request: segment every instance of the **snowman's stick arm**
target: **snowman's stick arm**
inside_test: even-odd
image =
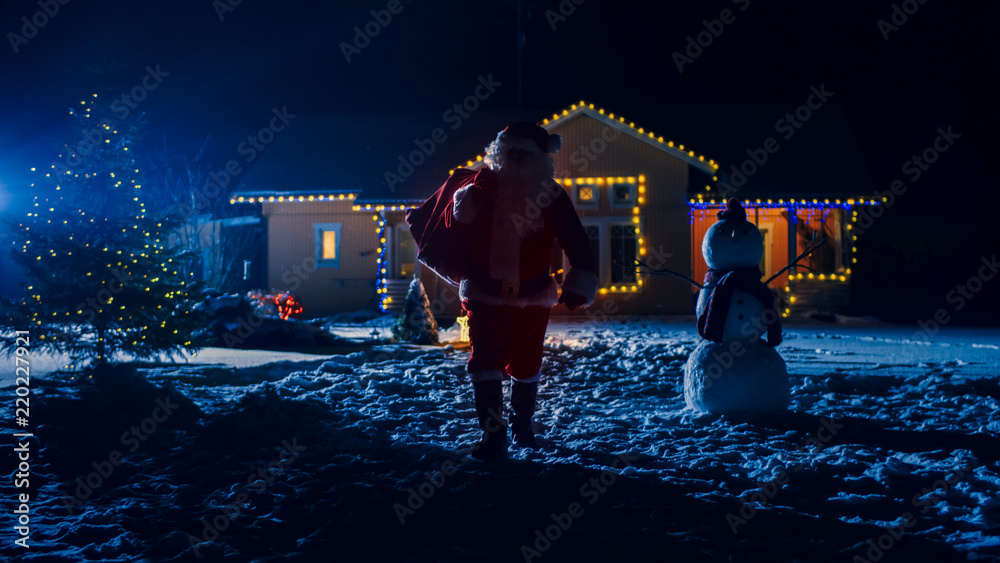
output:
[[[689,277],[674,271],[667,268],[655,269],[634,257],[633,259],[634,263],[631,265],[637,265],[641,267],[647,268],[647,271],[641,271],[638,273],[642,273],[654,275],[668,275],[682,279],[699,288],[699,289],[704,288],[704,285],[700,284]],[[628,266],[628,264],[616,261],[619,265]],[[621,254],[623,258],[627,258],[623,251]]]
[[[788,264],[776,272],[763,283],[767,285],[785,271],[795,266],[798,262],[806,257],[822,245],[827,242],[828,237],[824,237],[811,245]],[[805,268],[812,269],[807,267]]]
[[[666,268],[656,269],[639,273],[645,273],[653,275],[667,275],[679,278],[684,280],[702,290],[705,286],[693,280],[692,278]]]

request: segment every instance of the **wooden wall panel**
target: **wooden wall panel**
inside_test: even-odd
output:
[[[624,176],[644,175],[646,180],[645,202],[640,205],[642,232],[647,252],[643,259],[652,266],[669,268],[685,273],[690,270],[690,232],[686,199],[689,165],[654,146],[588,116],[582,115],[559,125],[551,130],[563,136],[563,149],[553,156],[557,178]],[[643,288],[637,293],[609,294],[600,298],[591,309],[598,312],[629,314],[689,314],[693,311],[691,286],[685,282],[665,276],[649,276],[644,278]],[[580,216],[617,215],[632,217],[631,209],[611,210],[607,186],[602,186],[601,205],[596,211],[582,210]],[[553,311],[558,314],[566,310],[560,306]]]
[[[264,212],[268,219],[268,285],[274,289],[292,291],[303,306],[306,316],[321,316],[338,312],[369,308],[375,303],[375,274],[378,243],[372,213],[351,210],[351,202],[295,202],[291,203],[264,203]],[[313,269],[315,246],[313,225],[317,223],[341,223],[340,259],[338,268],[320,267]]]

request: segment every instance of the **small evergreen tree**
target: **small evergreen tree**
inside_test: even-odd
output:
[[[419,278],[415,275],[409,287],[402,311],[392,331],[396,339],[413,342],[419,344],[438,344],[438,326],[431,310],[429,301],[424,288]]]
[[[30,331],[32,347],[46,351],[69,353],[74,361],[91,359],[97,364],[107,363],[119,352],[143,359],[193,346],[192,333],[204,324],[192,309],[191,295],[196,286],[193,273],[187,272],[184,249],[171,246],[170,235],[184,220],[180,213],[149,213],[142,197],[142,176],[132,153],[142,128],[141,115],[117,116],[109,103],[94,96],[69,111],[76,119],[75,135],[37,184],[31,184],[35,207],[14,227],[19,236],[11,257],[25,270],[25,297],[18,303],[9,303],[0,320],[7,328]]]

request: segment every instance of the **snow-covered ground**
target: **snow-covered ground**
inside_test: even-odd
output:
[[[193,354],[186,354],[173,360],[184,363],[215,365],[221,365],[240,368],[258,366],[278,362],[296,362],[329,358],[321,355],[265,350],[246,350],[223,348],[204,348]],[[71,360],[67,355],[44,355],[31,353],[30,358],[31,373],[37,376],[45,376],[55,372],[68,370]],[[0,388],[11,386],[15,381],[15,371],[11,369],[0,372]],[[166,362],[171,358],[165,357],[160,360]],[[11,366],[15,362],[10,360]]]
[[[17,534],[8,526],[3,552],[24,561],[853,561],[1000,561],[1000,329],[945,329],[930,339],[914,339],[913,328],[877,326],[789,325],[780,351],[792,377],[792,409],[786,414],[749,422],[695,414],[684,408],[681,366],[699,339],[690,320],[628,318],[603,322],[555,321],[549,327],[536,427],[540,451],[513,450],[510,462],[488,466],[465,457],[478,435],[470,385],[463,376],[467,353],[460,348],[386,345],[340,356],[278,357],[278,353],[203,351],[195,363],[139,371],[160,388],[120,377],[80,397],[63,383],[35,379],[31,415],[41,442],[32,442],[31,550],[12,547]],[[13,470],[0,489],[12,511],[15,495]],[[13,457],[13,437],[2,447]],[[261,363],[270,354],[281,363]]]

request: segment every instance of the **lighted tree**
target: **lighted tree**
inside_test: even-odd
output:
[[[438,344],[438,326],[430,307],[430,303],[420,279],[415,275],[408,290],[403,309],[397,321],[392,330],[395,337],[400,340],[410,341],[419,344]]]
[[[193,274],[186,271],[186,252],[172,243],[170,233],[184,221],[178,213],[148,211],[142,197],[142,176],[132,153],[142,131],[141,116],[122,111],[94,95],[69,112],[76,120],[74,135],[39,180],[31,185],[35,207],[17,224],[18,242],[11,255],[25,272],[25,297],[18,303],[8,304],[3,319],[8,329],[29,330],[32,347],[68,353],[74,361],[90,360],[99,365],[114,360],[118,353],[140,358],[175,353],[194,345],[192,334],[203,324],[192,308]]]

